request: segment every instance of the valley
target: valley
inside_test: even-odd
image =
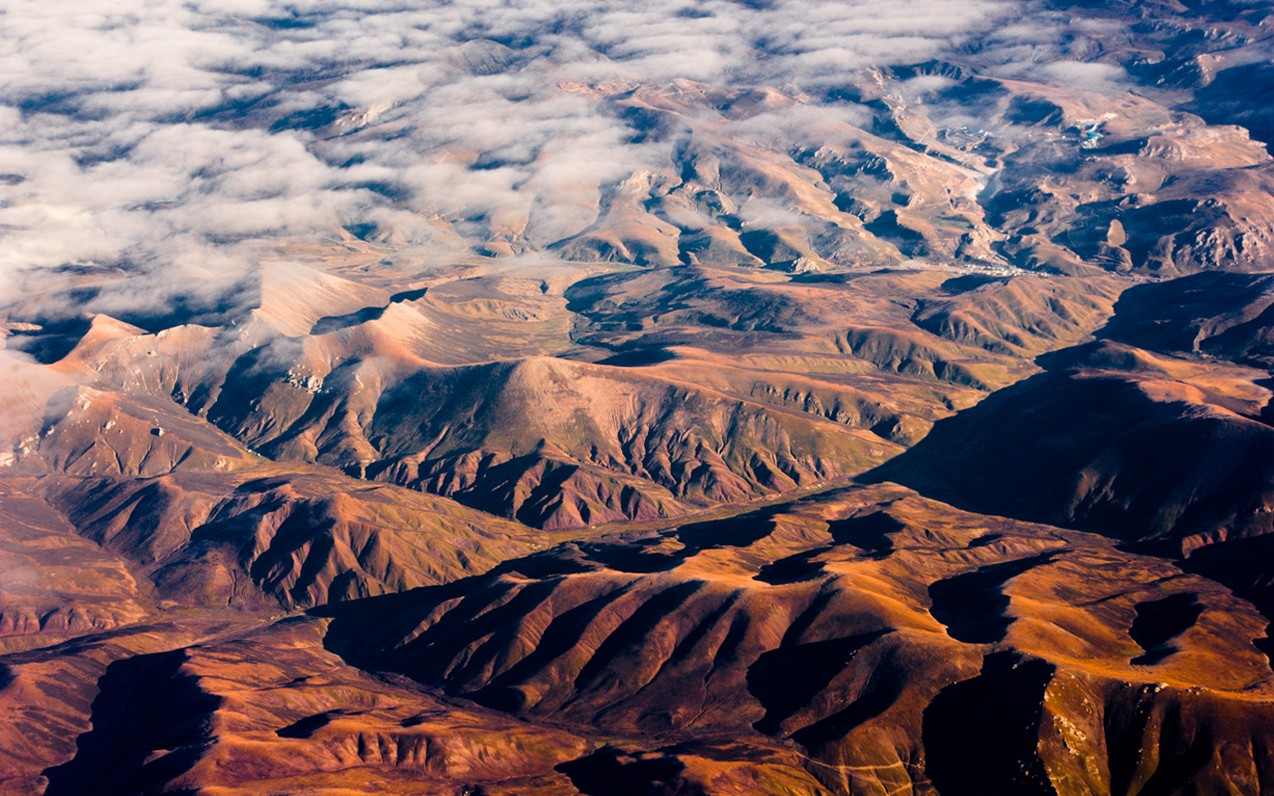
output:
[[[260,5],[270,13],[166,8],[178,71],[148,63],[100,85],[73,71],[56,92],[33,78],[0,93],[18,156],[0,177],[0,234],[17,264],[0,275],[0,794],[37,794],[860,795],[1274,794],[1274,166],[1265,100],[1274,13],[1266,2],[1039,3],[944,4],[932,26],[873,2],[717,4],[627,11],[599,1],[576,10],[431,3],[427,9]],[[65,23],[95,43],[145,26],[138,18]]]

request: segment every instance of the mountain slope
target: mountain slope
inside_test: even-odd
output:
[[[358,666],[396,673],[534,721],[665,743],[705,736],[730,738],[741,756],[780,737],[810,757],[806,769],[833,791],[869,788],[964,792],[976,772],[979,793],[1072,791],[1131,793],[1151,778],[1176,785],[1233,782],[1241,789],[1258,787],[1264,758],[1271,736],[1266,719],[1274,673],[1250,639],[1263,633],[1266,618],[1213,582],[1183,574],[1162,559],[1123,553],[1098,537],[966,514],[889,485],[832,493],[749,515],[659,533],[565,545],[504,565],[488,576],[332,609],[328,646]],[[1194,606],[1190,620],[1160,613],[1178,602]],[[1213,739],[1201,757],[1190,740],[1203,734]],[[993,742],[971,744],[974,729]],[[1121,750],[1106,764],[1105,749]],[[1206,697],[1192,684],[1208,682]]]

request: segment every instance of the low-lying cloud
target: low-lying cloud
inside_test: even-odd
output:
[[[1067,23],[1031,13],[1024,0],[784,0],[628,3],[617,0],[464,0],[460,2],[213,0],[12,0],[0,13],[0,207],[0,290],[14,290],[34,273],[69,264],[116,264],[152,280],[135,294],[150,300],[167,292],[156,279],[192,289],[190,274],[227,273],[252,263],[251,241],[263,238],[329,239],[343,227],[392,229],[398,245],[464,249],[496,230],[538,249],[585,229],[608,186],[667,165],[675,140],[646,135],[606,102],[616,92],[688,81],[713,87],[772,86],[795,96],[828,92],[854,70],[933,59],[1000,41],[1002,68],[1048,80],[1118,84],[1115,68],[1075,62],[1033,65],[1063,56],[1059,32]],[[739,122],[737,133],[782,141],[865,115],[861,108],[847,103],[804,106],[799,117],[776,111]]]

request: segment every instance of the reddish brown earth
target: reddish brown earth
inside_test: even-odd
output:
[[[6,571],[30,574],[3,583],[3,706],[13,730],[4,752],[4,787],[15,792],[398,793],[1258,793],[1271,778],[1274,703],[1268,566],[1271,438],[1265,276],[1210,274],[1132,286],[1109,278],[884,270],[814,278],[681,265],[582,278],[556,298],[570,347],[506,362],[439,365],[410,352],[374,358],[344,331],[277,339],[216,359],[218,331],[176,326],[155,334],[98,316],[56,361],[13,364],[22,402],[9,416],[14,457],[3,480]],[[277,346],[294,356],[237,383],[244,357]],[[316,384],[296,375],[301,362],[329,362]],[[523,276],[479,277],[515,291]]]
[[[125,265],[78,263],[46,270],[0,303],[0,794],[613,794],[1274,795],[1274,167],[1270,158],[1268,11],[1262,3],[1042,3],[1039,14],[1085,21],[1062,60],[1115,70],[1137,90],[1045,78],[973,42],[947,60],[848,70],[837,88],[560,82],[555,98],[623,120],[633,146],[650,145],[647,166],[593,190],[559,185],[523,211],[420,217],[435,251],[405,219],[246,242],[253,262],[224,289],[149,310],[119,298],[145,283]],[[369,111],[307,121],[314,152],[388,144],[413,122],[376,125]],[[521,46],[474,39],[450,54],[449,68],[491,78],[517,67]],[[252,102],[234,120],[245,129],[286,127],[285,103]],[[511,167],[460,147],[447,160],[477,182]],[[544,204],[582,220],[567,237],[548,235]]]

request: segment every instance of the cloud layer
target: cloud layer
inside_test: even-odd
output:
[[[581,231],[606,187],[667,163],[673,141],[652,139],[605,100],[616,92],[686,81],[717,87],[772,86],[793,95],[822,95],[856,70],[999,47],[999,68],[1020,73],[1050,62],[1036,77],[1108,85],[1120,78],[1114,67],[1062,63],[1065,22],[1029,10],[1024,0],[785,0],[747,2],[658,0],[636,6],[619,0],[464,0],[457,2],[210,0],[12,0],[0,13],[0,172],[0,287],[17,285],[29,273],[70,264],[113,264],[176,283],[233,272],[252,260],[244,242],[266,237],[329,238],[342,228],[391,230],[397,243],[457,251],[506,226],[537,248]],[[776,113],[750,120],[750,133],[778,140],[790,135],[790,119]],[[805,110],[805,128],[857,112],[845,104]]]

